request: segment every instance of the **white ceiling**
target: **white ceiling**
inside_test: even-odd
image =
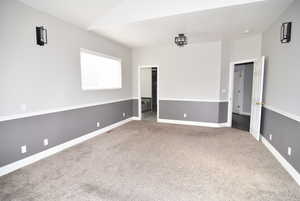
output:
[[[43,11],[66,21],[114,40],[131,47],[139,47],[166,44],[173,44],[174,36],[179,33],[185,33],[188,37],[189,43],[204,41],[219,40],[229,38],[239,38],[262,32],[286,9],[293,0],[184,0],[111,0],[19,0],[24,3],[39,10]],[[248,34],[242,33],[246,30],[250,30]]]

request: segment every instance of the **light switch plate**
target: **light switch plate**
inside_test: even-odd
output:
[[[44,139],[43,142],[44,146],[48,146],[48,139]]]
[[[21,146],[21,153],[23,154],[27,152],[27,148],[26,145],[22,145],[24,146]]]
[[[292,148],[290,147],[288,147],[288,155],[291,156],[292,152]]]

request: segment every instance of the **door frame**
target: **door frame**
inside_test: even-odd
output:
[[[228,127],[232,127],[232,119],[233,103],[233,99],[234,81],[234,69],[235,65],[240,64],[246,63],[250,63],[253,62],[253,69],[257,61],[256,57],[255,59],[250,59],[238,61],[232,62],[230,62],[229,73],[229,80],[228,97],[228,116],[227,125]],[[251,106],[252,104],[253,98],[251,101]],[[251,116],[251,111],[250,114]],[[251,126],[251,121],[250,124]]]
[[[141,95],[141,70],[147,68],[156,68],[157,70],[157,110],[156,121],[158,121],[159,117],[159,73],[160,75],[159,69],[159,65],[140,65],[142,66],[138,66],[138,119],[141,120],[142,120],[142,112]]]

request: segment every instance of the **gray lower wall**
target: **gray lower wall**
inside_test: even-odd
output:
[[[127,100],[129,101],[124,101],[100,105],[65,111],[47,114],[0,122],[0,140],[1,144],[0,149],[0,167],[16,161],[45,150],[52,147],[66,142],[107,126],[111,125],[125,119],[132,117],[133,111],[133,100]],[[27,153],[21,154],[21,145],[27,145]],[[49,141],[49,145],[47,147],[43,146],[43,141],[46,137]],[[97,122],[100,122],[100,128],[97,128]],[[123,113],[127,113],[125,117],[123,117]]]
[[[132,106],[133,108],[132,109],[133,113],[131,114],[135,117],[138,117],[139,116],[138,99],[133,99],[132,102]]]
[[[208,102],[186,101],[163,100],[159,100],[159,118],[164,119],[178,120],[191,121],[201,122],[216,123],[223,123],[227,122],[227,118],[228,102]],[[184,113],[186,113],[188,117],[184,118]]]
[[[297,121],[289,118],[285,116],[273,111],[263,107],[262,114],[262,120],[261,133],[290,164],[300,173],[300,146],[299,141],[300,143],[300,123]],[[290,156],[287,155],[289,145],[292,149],[292,155]],[[272,134],[272,140],[271,142],[268,135]]]

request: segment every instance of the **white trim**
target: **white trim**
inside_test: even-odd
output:
[[[92,132],[82,136],[69,141],[51,148],[46,150],[30,156],[21,160],[17,161],[7,165],[0,168],[0,176],[4,175],[31,164],[40,160],[48,157],[64,150],[71,147],[90,139],[106,132],[120,126],[133,120],[133,118],[129,118],[127,119],[126,119],[111,125]]]
[[[135,120],[141,120],[141,118],[137,117],[133,117],[130,119]]]
[[[224,100],[210,99],[192,99],[176,98],[160,98],[160,100],[164,100],[175,101],[185,101],[200,102],[228,102],[228,100]]]
[[[239,61],[229,62],[234,65],[238,64],[242,64],[247,63],[256,62],[257,60],[257,58],[253,58],[251,59],[241,60]]]
[[[160,119],[159,117],[158,122],[161,123],[168,123],[172,124],[189,125],[197,126],[208,127],[218,128],[223,127],[228,127],[227,124],[228,123],[215,123],[203,122],[187,121],[178,120],[164,119]]]
[[[263,105],[263,107],[264,107],[275,112],[287,117],[293,120],[300,122],[300,116],[286,112],[280,109],[278,109],[273,106],[267,105]]]
[[[131,100],[133,99],[131,98],[127,98],[125,99],[113,100],[109,101],[99,102],[92,103],[79,105],[69,106],[59,107],[51,109],[38,111],[36,112],[31,112],[19,114],[3,116],[0,116],[0,122],[2,121],[6,121],[16,119],[41,115],[53,113],[65,111],[77,109],[94,106],[107,104],[124,101]]]
[[[138,66],[138,117],[140,121],[142,119],[142,115],[141,96],[141,69],[144,68],[156,68],[157,70],[157,113],[156,117],[158,121],[159,113],[159,102],[160,98],[159,95],[159,77],[160,73],[159,72],[159,65],[140,65],[142,66]]]
[[[267,148],[274,156],[279,162],[283,167],[291,176],[296,182],[299,186],[300,184],[300,175],[298,171],[280,154],[265,138],[261,135],[262,136],[261,138],[262,142]]]

